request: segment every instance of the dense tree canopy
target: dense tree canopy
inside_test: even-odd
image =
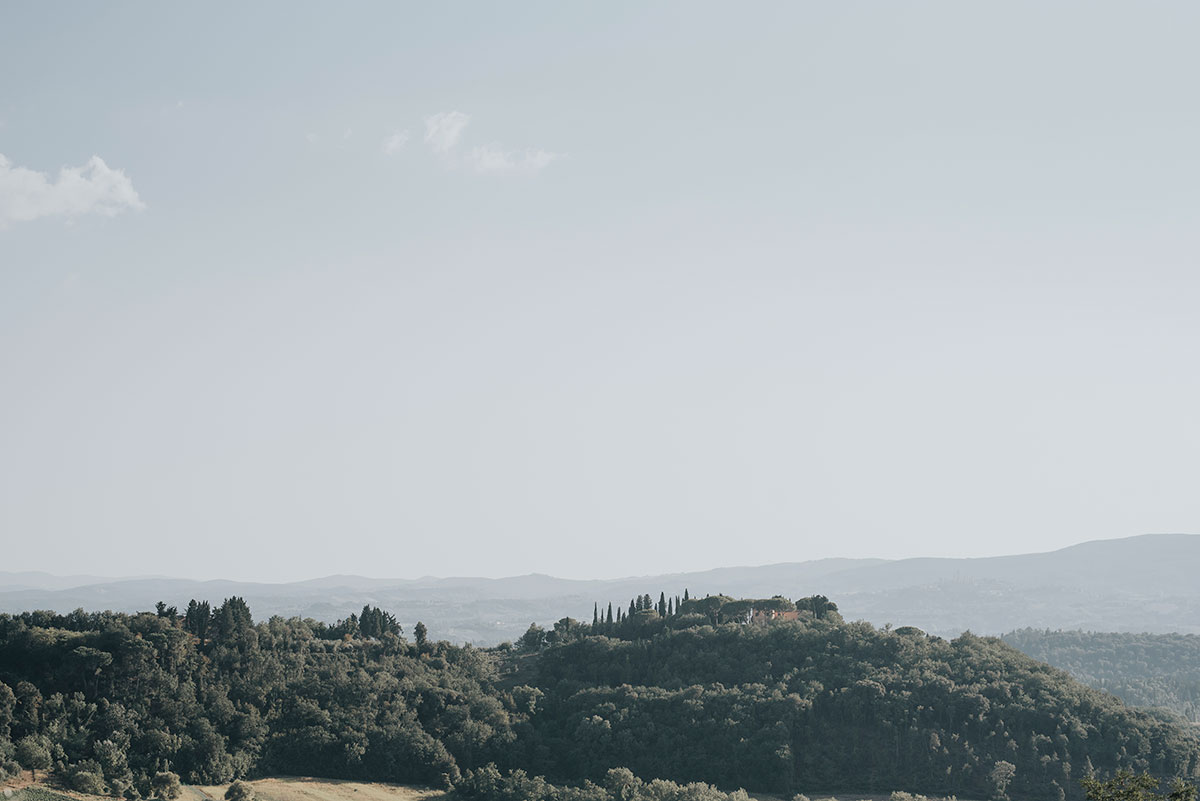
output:
[[[1161,708],[1195,723],[1200,723],[1200,636],[1177,634],[1111,633],[1023,629],[1004,635],[1004,640],[1030,656],[1065,670],[1088,685],[1110,692],[1134,706]]]
[[[1088,801],[1196,801],[1197,787],[1179,777],[1172,780],[1165,792],[1160,789],[1163,782],[1147,773],[1137,774],[1126,769],[1120,769],[1110,778],[1104,781],[1090,776],[1080,781],[1085,791]]]
[[[1021,797],[1079,796],[1078,781],[1091,770],[1137,769],[1163,776],[1197,774],[1197,743],[1180,729],[1073,681],[1064,673],[1030,659],[996,639],[964,635],[950,642],[915,630],[877,630],[867,624],[814,620],[802,624],[701,626],[679,630],[666,625],[654,634],[623,639],[588,637],[541,653],[537,683],[548,695],[531,723],[549,759],[534,768],[549,775],[567,775],[575,765],[594,778],[604,765],[623,764],[642,775],[782,792],[800,789],[883,791],[896,788],[986,797],[994,793],[993,767],[1003,760],[1016,766],[1008,791]]]
[[[0,762],[21,743],[43,744],[59,773],[78,785],[149,795],[158,772],[173,771],[190,783],[221,783],[250,774],[283,773],[443,784],[458,778],[461,769],[503,758],[515,736],[509,696],[495,689],[496,659],[485,651],[439,643],[421,651],[398,636],[391,616],[364,615],[376,637],[364,637],[359,626],[350,634],[344,621],[332,627],[312,621],[274,619],[255,625],[241,599],[231,599],[215,609],[208,624],[201,623],[195,604],[180,618],[102,613],[0,615],[0,722]]]
[[[369,606],[332,626],[308,620],[274,618],[256,624],[242,598],[133,615],[98,613],[0,615],[0,771],[47,767],[79,791],[169,798],[178,781],[211,784],[274,773],[457,786],[467,798],[723,800],[738,787],[790,796],[799,791],[952,793],[979,798],[1082,799],[1081,779],[1126,769],[1161,777],[1198,775],[1200,754],[1195,738],[1168,720],[1133,710],[994,639],[964,635],[949,642],[908,627],[894,630],[844,622],[828,598],[734,600],[645,593],[625,604],[594,605],[591,624],[565,617],[547,629],[534,624],[515,646],[484,650],[431,641],[419,623],[409,644],[392,615]]]

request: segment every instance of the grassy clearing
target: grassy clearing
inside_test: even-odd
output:
[[[448,797],[443,791],[412,786],[381,783],[368,783],[343,780],[299,777],[274,777],[246,782],[253,787],[257,801],[434,801]],[[0,794],[0,801],[94,801],[98,798],[67,790],[52,790],[38,784],[14,790],[10,796]],[[180,801],[222,801],[229,785],[209,786],[184,785]],[[823,794],[810,794],[811,801],[890,801],[890,794],[850,794],[834,796]],[[750,794],[757,801],[790,801],[784,797],[767,794]],[[928,801],[943,801],[932,798]]]
[[[253,787],[255,795],[260,801],[421,801],[445,797],[444,792],[437,790],[401,785],[296,777],[276,777],[247,782]],[[184,794],[179,801],[221,801],[229,785],[213,786],[189,786],[184,787]]]
[[[252,786],[258,801],[424,801],[445,798],[442,791],[417,787],[379,783],[364,783],[331,779],[318,779],[298,777],[277,777],[246,782]],[[108,797],[90,796],[69,790],[51,789],[40,784],[30,784],[26,778],[19,787],[15,782],[0,782],[0,801],[92,801]],[[214,786],[200,786],[184,785],[180,801],[222,801],[228,785]]]
[[[11,795],[3,793],[4,801],[75,801],[71,797],[63,793],[40,786],[28,786],[21,789],[15,790]]]

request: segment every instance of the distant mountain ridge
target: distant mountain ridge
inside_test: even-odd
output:
[[[182,607],[192,598],[219,601],[234,594],[246,598],[257,617],[299,616],[331,621],[356,612],[367,602],[393,611],[406,627],[422,619],[435,637],[484,645],[515,638],[533,621],[548,624],[566,608],[581,618],[591,615],[593,603],[621,605],[640,594],[725,594],[740,597],[827,595],[838,603],[847,619],[864,619],[876,624],[912,625],[950,637],[966,629],[990,635],[1023,628],[1200,633],[1200,585],[1193,580],[1200,565],[1200,534],[1158,534],[1087,542],[1051,552],[980,558],[830,559],[618,579],[574,580],[538,574],[493,579],[472,577],[385,579],[340,575],[287,583],[186,580],[158,576],[115,579],[86,576],[59,577],[44,573],[0,573],[0,613],[42,609],[66,612],[78,608],[129,612],[150,609],[158,599]]]

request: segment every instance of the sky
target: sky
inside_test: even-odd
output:
[[[1194,102],[1200,8],[1193,3],[1015,2],[320,4],[4,3],[0,23],[0,570],[282,581],[332,574],[612,577],[833,557],[977,556],[1047,550],[1093,539],[1200,530],[1200,106]]]

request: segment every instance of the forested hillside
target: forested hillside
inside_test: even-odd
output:
[[[148,795],[157,775],[177,772],[186,782],[214,784],[245,776],[285,774],[453,785],[476,799],[525,792],[542,779],[587,793],[631,797],[639,782],[707,783],[727,792],[740,788],[791,795],[799,791],[956,793],[967,797],[1078,798],[1080,777],[1127,767],[1166,776],[1198,774],[1198,741],[1169,722],[1137,712],[994,639],[965,635],[949,642],[909,628],[879,630],[865,623],[844,623],[828,599],[737,601],[721,597],[690,599],[646,595],[616,609],[597,607],[591,624],[565,618],[548,631],[532,625],[516,645],[486,650],[429,641],[422,625],[407,640],[390,614],[370,607],[334,626],[278,617],[255,625],[242,599],[134,615],[98,613],[0,615],[0,770],[49,769],[73,788],[134,798]]]
[[[1200,636],[1189,634],[1112,633],[1023,629],[1004,635],[1004,640],[1030,656],[1065,670],[1088,685],[1110,692],[1132,705],[1165,709],[1195,723],[1200,722]]]

